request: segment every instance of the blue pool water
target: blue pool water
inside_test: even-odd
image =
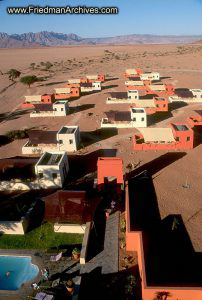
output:
[[[38,274],[39,270],[37,266],[31,263],[31,257],[9,256],[0,256],[0,290],[16,290],[20,288],[22,284],[34,279]]]

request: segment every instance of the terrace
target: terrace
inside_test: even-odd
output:
[[[59,165],[63,156],[63,154],[53,153],[46,152],[46,154],[45,152],[43,156],[42,156],[37,164],[38,166],[55,165]]]
[[[65,126],[57,133],[60,134],[72,134],[76,131],[77,127],[71,127]]]

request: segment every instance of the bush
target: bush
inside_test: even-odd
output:
[[[26,138],[28,137],[27,130],[13,130],[11,131],[10,131],[6,133],[6,137],[11,140],[22,139]]]
[[[20,76],[21,72],[15,69],[11,69],[6,73],[9,75],[9,79],[12,80],[12,81]]]
[[[33,83],[38,81],[39,79],[38,80],[37,76],[33,75],[29,75],[27,76],[21,77],[20,82],[24,84],[29,86],[29,88],[32,83],[33,85]]]

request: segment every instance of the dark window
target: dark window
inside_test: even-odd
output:
[[[133,118],[133,121],[136,121],[136,118]]]
[[[71,138],[69,141],[69,144],[73,144],[73,140]]]
[[[61,108],[61,111],[64,111],[64,108]]]
[[[156,107],[159,107],[159,104],[156,104]]]
[[[187,139],[187,141],[190,141],[190,136],[188,136]]]
[[[43,173],[39,173],[39,178],[43,178]]]
[[[166,107],[165,103],[164,105],[163,103],[163,107]]]
[[[144,121],[144,118],[141,118],[141,121]]]
[[[55,179],[57,178],[57,173],[52,173],[52,178]]]
[[[57,111],[57,108],[54,108],[54,111]]]
[[[176,137],[176,141],[180,141],[180,138],[178,137]]]
[[[59,144],[63,144],[63,140],[59,140]]]

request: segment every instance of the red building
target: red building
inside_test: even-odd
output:
[[[123,171],[123,162],[121,158],[113,157],[100,157],[99,159],[98,157],[97,168],[97,179],[98,189],[101,190],[103,189],[105,184],[109,184],[111,183],[116,185],[117,191],[121,191],[121,186],[124,182]]]
[[[188,118],[187,117],[187,121],[189,125],[193,128],[194,127],[202,126],[202,116],[192,116]]]
[[[72,86],[73,85],[69,86],[66,85],[65,87],[70,87],[70,93],[66,94],[68,93],[65,93],[55,94],[55,99],[58,100],[64,100],[72,98],[76,98],[80,97],[80,87]]]
[[[23,108],[27,109],[25,108],[34,108],[34,104],[49,104],[54,103],[54,102],[56,98],[55,99],[55,94],[42,94],[44,95],[32,96],[25,96],[26,99],[25,102],[19,107],[23,109]]]
[[[144,72],[142,69],[138,68],[134,69],[136,68],[132,69],[127,69],[124,74],[124,77],[127,78],[139,78],[141,74],[145,73]]]
[[[134,135],[132,141],[133,139],[133,146],[134,150],[184,150],[193,149],[194,145],[194,133],[192,129],[185,123],[173,123],[175,124],[170,124],[169,128],[138,128],[139,133]]]

